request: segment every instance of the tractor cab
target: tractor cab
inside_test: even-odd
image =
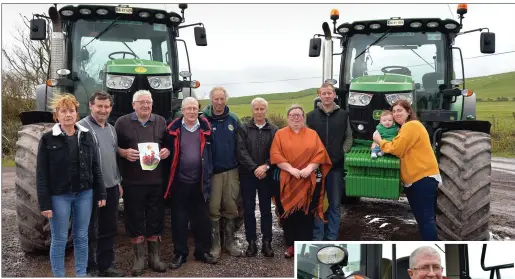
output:
[[[430,246],[436,250],[441,260],[440,268],[433,267],[433,272],[441,272],[443,278],[450,279],[490,278],[494,279],[511,278],[515,276],[514,262],[510,259],[501,256],[504,250],[502,242],[485,244],[481,243],[461,244],[406,243],[398,244],[354,244],[334,243],[328,244],[312,243],[296,243],[296,259],[297,263],[296,278],[301,279],[366,279],[370,278],[387,279],[410,279],[408,272],[410,268],[409,258],[412,252],[416,249],[423,246]]]

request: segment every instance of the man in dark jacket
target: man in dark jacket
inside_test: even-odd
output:
[[[204,108],[203,113],[210,122],[212,129],[213,170],[212,187],[212,193],[209,207],[212,231],[212,248],[210,253],[217,259],[220,255],[221,251],[220,236],[220,218],[224,218],[224,248],[233,256],[241,256],[242,252],[238,248],[234,241],[235,225],[235,220],[239,215],[237,203],[239,192],[239,183],[237,153],[237,143],[236,136],[240,127],[240,122],[237,116],[231,112],[226,104],[228,99],[227,91],[222,87],[215,87],[210,92],[211,104]]]
[[[324,145],[331,159],[333,165],[331,170],[327,176],[325,185],[329,204],[327,212],[328,225],[327,230],[324,235],[324,225],[323,221],[317,218],[315,220],[313,236],[313,240],[337,240],[341,215],[340,210],[340,205],[344,187],[343,177],[344,159],[344,154],[350,151],[353,142],[351,126],[349,122],[348,113],[334,102],[336,95],[334,88],[331,84],[325,83],[318,89],[318,93],[321,100],[317,108],[307,114],[307,126],[316,131]]]
[[[164,198],[171,198],[171,226],[173,239],[174,255],[170,268],[176,269],[185,263],[189,252],[187,244],[188,236],[188,221],[191,215],[191,222],[195,239],[195,249],[194,254],[196,259],[204,262],[213,264],[217,261],[209,253],[211,243],[208,201],[211,193],[212,158],[211,149],[211,127],[206,118],[198,115],[199,110],[198,101],[192,97],[187,97],[182,102],[181,112],[183,116],[174,120],[168,127],[171,143],[168,145],[172,147],[170,176]]]
[[[258,192],[261,221],[262,243],[262,253],[267,257],[273,257],[274,253],[271,246],[272,238],[272,224],[271,201],[273,190],[273,183],[270,159],[270,149],[274,135],[279,128],[266,119],[266,114],[268,106],[268,102],[262,98],[255,98],[251,103],[253,117],[246,123],[241,126],[238,135],[238,154],[240,186],[244,207],[244,219],[246,238],[249,244],[246,253],[248,257],[256,256],[257,251],[256,238],[256,221],[255,217],[256,195],[256,191]]]
[[[133,107],[135,112],[119,117],[115,124],[118,141],[118,151],[121,158],[119,164],[124,194],[124,212],[126,232],[131,239],[135,259],[132,271],[134,277],[142,274],[145,266],[144,243],[145,238],[147,239],[148,253],[148,267],[157,272],[166,272],[166,264],[161,262],[159,253],[160,247],[160,237],[163,231],[164,213],[163,186],[165,178],[163,164],[165,162],[158,162],[155,167],[156,156],[161,160],[168,158],[170,152],[167,146],[167,129],[165,119],[161,116],[152,113],[152,96],[150,91],[140,90],[133,95]],[[152,155],[146,148],[141,149],[141,152],[145,151],[144,160],[140,160],[139,143],[157,143],[159,150]],[[156,168],[142,168],[150,165]]]

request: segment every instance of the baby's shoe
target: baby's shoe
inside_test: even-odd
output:
[[[371,155],[371,159],[377,159],[378,156],[377,155],[375,152],[372,152]]]
[[[377,156],[381,157],[384,156],[384,152],[381,151],[377,153]]]

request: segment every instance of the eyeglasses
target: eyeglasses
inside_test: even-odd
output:
[[[183,107],[182,109],[187,112],[197,112],[199,111],[198,107]]]
[[[416,270],[422,273],[428,273],[432,270],[434,273],[438,273],[443,271],[444,267],[440,266],[441,265],[437,265],[429,266],[431,265],[427,265],[419,268],[413,268],[413,270]]]
[[[140,104],[141,105],[150,105],[154,102],[150,101],[144,100],[146,101],[133,101]]]
[[[305,115],[301,114],[289,114],[288,117],[293,118],[301,118]]]

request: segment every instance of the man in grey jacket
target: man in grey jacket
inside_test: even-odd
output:
[[[124,277],[124,272],[117,270],[114,266],[114,243],[116,235],[119,199],[124,194],[120,182],[120,175],[117,164],[117,138],[115,128],[107,122],[112,109],[113,104],[111,95],[102,91],[97,91],[91,97],[89,101],[89,106],[91,114],[79,121],[79,124],[89,129],[93,136],[96,145],[102,173],[103,179],[107,193],[106,206],[100,208],[93,206],[89,228],[88,257],[88,265],[87,269],[90,276],[99,275],[103,277]]]

